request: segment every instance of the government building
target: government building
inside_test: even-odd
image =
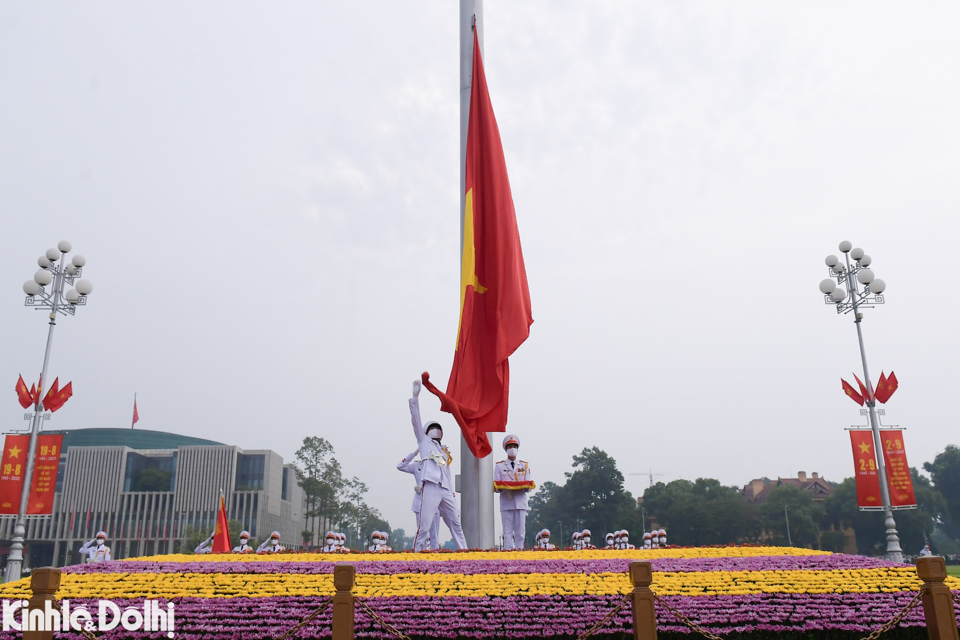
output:
[[[304,528],[304,497],[293,467],[273,451],[244,449],[208,440],[165,432],[134,429],[97,428],[42,432],[64,435],[51,516],[26,516],[25,567],[72,565],[80,560],[78,549],[100,531],[106,531],[114,559],[178,552],[180,542],[190,530],[198,529],[208,535],[214,531],[221,489],[225,497],[228,519],[239,521],[251,535],[251,544],[257,546],[275,530],[280,532],[282,545],[294,549],[301,548],[301,533]],[[0,553],[5,564],[17,516],[0,516]]]

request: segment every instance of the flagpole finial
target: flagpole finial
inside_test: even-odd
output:
[[[472,21],[472,26],[471,24],[472,29],[476,29],[477,20],[476,18],[476,14],[473,14]]]

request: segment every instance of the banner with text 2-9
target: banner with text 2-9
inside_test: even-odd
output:
[[[880,430],[885,468],[890,493],[891,507],[905,507],[916,506],[916,502],[910,469],[907,460],[901,430]]]
[[[857,493],[857,502],[860,509],[874,510],[883,508],[882,497],[872,434],[871,430],[850,430],[850,434],[853,452]]]
[[[51,514],[62,445],[63,434],[42,434],[38,436],[34,470],[32,478],[26,513],[30,515],[46,515]]]
[[[0,457],[0,515],[18,515],[20,504],[30,440],[30,435],[6,435],[2,457]]]

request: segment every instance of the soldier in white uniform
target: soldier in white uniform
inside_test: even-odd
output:
[[[661,528],[658,532],[659,546],[662,547],[667,547],[667,534],[666,530]]]
[[[258,553],[262,552],[275,553],[286,549],[280,545],[280,535],[278,531],[273,531],[268,539],[261,544],[257,550]]]
[[[605,537],[605,545],[606,543],[605,549],[615,549],[614,537],[614,533],[607,533]]]
[[[334,553],[338,551],[337,538],[338,540],[336,533],[332,531],[328,531],[325,537],[325,545],[321,549],[321,553]]]
[[[212,544],[215,534],[211,534],[207,539],[200,543],[195,549],[195,554],[207,554],[212,553]]]
[[[629,543],[629,532],[625,529],[621,531],[621,549],[634,549],[636,548],[633,544]]]
[[[596,546],[591,544],[592,533],[589,529],[585,529],[580,533],[581,537],[581,549],[588,550],[592,550],[596,549]]]
[[[500,494],[500,506],[505,550],[523,549],[525,541],[525,521],[528,509],[528,492],[535,487],[528,462],[518,459],[519,439],[513,435],[506,435],[502,445],[507,454],[507,459],[496,463],[494,470],[494,491]]]
[[[536,541],[536,547],[540,549],[549,550],[555,549],[555,545],[554,545],[549,542],[550,536],[550,531],[547,529],[543,529],[537,534]]]
[[[106,539],[106,533],[102,531],[97,533],[95,540],[87,541],[80,549],[80,553],[87,556],[86,562],[99,562],[111,560],[111,548],[105,545]]]
[[[418,452],[414,451],[401,460],[397,465],[397,469],[413,475],[416,483],[411,509],[419,523],[419,516],[421,504],[421,499],[420,494],[422,483],[421,461],[415,460]],[[426,547],[435,550],[439,550],[439,544],[440,518],[435,518],[429,530],[429,539]],[[451,523],[447,523],[448,527]]]
[[[239,546],[233,548],[233,553],[253,553],[253,549],[248,543],[250,536],[249,531],[242,531],[239,538],[240,542]]]
[[[458,549],[463,549],[467,546],[460,522],[460,515],[456,502],[451,474],[449,466],[452,459],[447,449],[440,443],[443,433],[439,423],[430,422],[424,431],[421,421],[418,398],[422,386],[420,379],[413,382],[413,397],[408,401],[414,433],[418,442],[418,450],[421,461],[421,505],[415,542],[415,551],[426,550],[426,541],[434,520],[442,516],[449,528],[454,541]]]

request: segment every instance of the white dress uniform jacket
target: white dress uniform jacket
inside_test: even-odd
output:
[[[525,541],[525,520],[528,508],[528,498],[526,489],[511,489],[501,488],[501,483],[532,482],[528,462],[517,459],[513,460],[508,459],[496,463],[494,470],[494,488],[500,495],[500,507],[503,532],[503,543],[504,549],[523,549]]]
[[[418,398],[414,397],[409,399],[412,426],[418,442],[418,451],[420,456],[421,488],[421,503],[417,534],[415,540],[415,551],[425,550],[428,533],[433,530],[434,521],[441,517],[449,528],[454,541],[458,549],[465,549],[467,545],[460,521],[460,516],[454,493],[454,486],[449,466],[450,458],[447,450],[437,442],[427,436],[422,426]]]
[[[97,544],[96,540],[91,540],[83,545],[80,550],[80,553],[88,556],[87,562],[92,562],[111,561],[111,552],[110,548],[104,544],[100,545]]]

